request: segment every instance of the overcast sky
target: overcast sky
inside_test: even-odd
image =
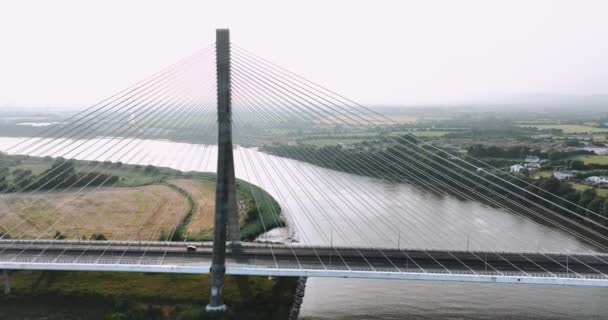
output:
[[[608,94],[608,1],[513,1],[427,1],[312,1],[107,1],[0,1],[0,106],[15,105],[90,105],[213,42],[216,27],[230,27],[233,42],[351,98],[367,104],[387,104],[447,103],[486,97],[532,94]]]

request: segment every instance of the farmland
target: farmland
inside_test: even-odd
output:
[[[372,140],[378,137],[370,137],[368,138],[342,138],[314,139],[310,139],[302,140],[303,145],[304,144],[318,146],[316,147],[332,146],[340,144],[340,143],[345,144],[352,144],[359,143],[365,141]]]
[[[576,157],[577,160],[581,160],[586,164],[593,164],[608,165],[608,156],[602,155],[586,155],[582,156]]]
[[[169,232],[187,211],[188,203],[179,193],[164,185],[149,185],[138,187],[106,187],[81,193],[69,191],[22,193],[12,193],[0,195],[0,222],[3,229],[13,237],[35,238],[39,236],[43,238],[51,238],[58,232],[63,236],[69,238],[89,238],[93,233],[102,234],[109,239],[134,240],[157,240],[162,232]]]
[[[102,235],[104,239],[125,240],[211,240],[213,228],[215,201],[215,175],[205,173],[184,173],[167,168],[145,167],[110,163],[98,164],[85,161],[70,161],[70,170],[75,167],[73,177],[85,177],[84,172],[102,165],[104,173],[116,178],[114,184],[68,188],[61,185],[47,190],[13,188],[0,194],[0,231],[5,237],[28,238],[88,239]],[[244,240],[251,240],[268,228],[282,225],[279,205],[273,200],[263,204],[256,204],[251,193],[256,193],[258,198],[272,199],[261,189],[238,179],[237,184],[237,197],[239,204],[240,223]],[[8,160],[15,164],[7,169],[12,177],[11,183],[18,185],[20,180],[13,172],[31,170],[34,179],[50,174],[49,168],[57,162],[62,163],[66,160],[57,160],[18,156],[9,156]]]
[[[593,187],[588,185],[577,183],[571,183],[569,184],[573,187],[572,188],[578,191],[584,191],[588,189],[593,189]],[[595,188],[597,195],[605,197],[608,197],[608,189]]]
[[[319,123],[326,124],[337,124],[360,125],[371,125],[369,126],[377,125],[404,124],[409,124],[414,123],[418,120],[418,116],[406,115],[401,115],[385,116],[380,119],[376,116],[357,115],[353,116],[347,116],[337,115],[335,116],[329,116],[318,119]]]
[[[186,237],[189,238],[193,235],[203,231],[211,230],[214,222],[215,185],[204,181],[184,179],[177,179],[173,180],[169,180],[168,183],[179,187],[187,192],[194,201],[195,204],[193,210],[192,216],[187,225],[186,233]]]
[[[409,130],[407,131],[394,131],[381,134],[377,132],[359,132],[334,134],[323,136],[322,135],[309,137],[301,140],[301,143],[309,145],[313,145],[319,147],[330,146],[340,144],[353,144],[360,143],[365,141],[383,139],[387,137],[395,137],[401,135],[409,134],[423,138],[439,138],[453,131],[441,130]]]
[[[582,125],[566,124],[519,124],[520,127],[531,127],[536,128],[540,130],[549,130],[553,129],[558,130],[562,130],[562,132],[566,134],[585,133],[608,133],[608,128],[602,128]]]

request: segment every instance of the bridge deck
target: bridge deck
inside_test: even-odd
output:
[[[227,251],[227,274],[368,278],[519,283],[608,286],[608,255],[574,255],[552,254],[409,250],[362,248],[317,248],[313,247],[255,244],[246,243],[238,252]],[[211,247],[209,243],[197,243],[197,252],[187,252],[185,243],[145,242],[125,242],[11,241],[0,241],[0,269],[8,269],[114,271],[194,273],[208,273],[211,262]]]

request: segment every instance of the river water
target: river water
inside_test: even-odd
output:
[[[397,184],[330,170],[294,160],[267,155],[250,148],[236,147],[234,151],[236,176],[264,188],[279,202],[290,227],[288,236],[301,243],[324,245],[399,247],[435,249],[572,252],[589,251],[588,247],[563,232],[541,226],[525,218],[497,209],[447,196],[429,194],[407,184]],[[306,294],[300,315],[301,319],[589,319],[608,319],[608,289],[600,288],[456,283],[450,282],[394,281],[311,278],[307,284]],[[49,140],[26,148],[28,142],[8,152],[43,156],[47,155],[86,160],[120,161],[124,163],[166,166],[185,171],[215,171],[217,152],[215,147],[155,140],[109,139],[66,141]],[[5,150],[23,140],[22,138],[0,138],[0,150]],[[278,237],[285,236],[282,232],[274,232]]]

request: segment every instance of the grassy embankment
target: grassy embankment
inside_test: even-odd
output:
[[[189,207],[182,219],[173,238],[175,240],[207,241],[212,240],[213,234],[214,198],[215,176],[199,174],[195,182],[183,179],[177,180],[168,180],[167,185],[179,192],[188,199]],[[239,211],[239,217],[241,237],[242,241],[252,241],[260,234],[277,227],[282,227],[284,223],[280,216],[281,209],[275,199],[259,187],[241,180],[237,180],[236,188]]]
[[[209,275],[169,274],[158,274],[99,272],[56,272],[19,271],[11,273],[12,296],[0,298],[0,319],[28,319],[63,320],[67,319],[106,320],[131,319],[135,320],[178,319],[286,319],[292,300],[295,278],[275,278],[251,277],[247,278],[227,277],[225,287],[225,301],[230,308],[223,318],[205,313],[202,308],[208,300]]]
[[[48,195],[9,193],[0,196],[1,210],[23,211],[36,217],[36,222],[46,225],[53,223],[60,217],[64,222],[55,225],[65,237],[103,232],[110,239],[123,239],[137,230],[137,240],[156,240],[175,226],[174,239],[211,239],[214,203],[215,179],[213,174],[185,173],[165,168],[149,168],[127,165],[119,166],[107,164],[108,171],[120,177],[116,187],[104,187],[85,198],[76,199],[72,192],[58,191]],[[12,296],[0,298],[0,319],[212,319],[211,315],[201,312],[201,306],[207,303],[209,275],[152,274],[97,272],[48,272],[18,271],[11,274]],[[285,319],[290,305],[296,279],[270,279],[258,277],[240,278],[228,277],[225,292],[226,301],[230,308],[227,318],[260,319]],[[281,225],[279,204],[261,189],[239,180],[237,186],[237,194],[242,204],[241,231],[243,240],[251,240],[268,228]],[[38,174],[49,168],[53,161],[36,158],[24,158],[12,170],[19,168],[29,170]],[[80,212],[81,221],[91,221],[73,228],[74,217],[67,215],[71,211]],[[75,164],[79,172],[96,165],[78,160]],[[13,236],[28,236],[37,229],[27,227]],[[5,218],[1,222],[5,230],[15,225]],[[37,199],[38,205],[27,205]],[[50,230],[48,237],[52,237],[54,230]]]
[[[77,174],[91,171],[104,173],[119,177],[113,186],[90,189],[83,193],[76,192],[80,188],[66,189],[57,189],[52,192],[41,191],[11,192],[0,195],[0,231],[7,232],[13,237],[35,237],[52,238],[57,232],[67,238],[87,238],[94,234],[103,234],[106,239],[129,240],[154,240],[170,238],[174,240],[211,240],[213,232],[213,220],[215,184],[215,175],[207,173],[180,172],[172,169],[107,163],[102,164],[85,161],[75,161],[74,166]],[[270,195],[256,186],[237,179],[237,197],[240,204],[242,240],[251,240],[265,231],[284,224],[280,217],[280,206]],[[37,177],[50,168],[55,160],[18,156],[9,172],[31,170],[33,177]],[[10,182],[18,179],[13,176]]]

